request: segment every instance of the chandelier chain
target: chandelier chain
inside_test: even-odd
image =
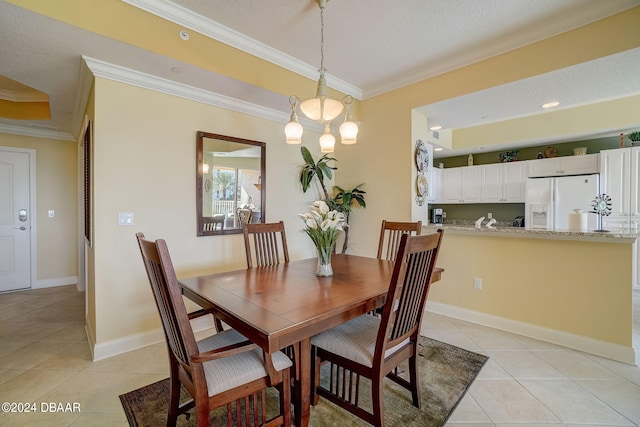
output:
[[[324,7],[320,7],[321,13],[321,58],[320,73],[323,74],[325,73],[324,62]]]

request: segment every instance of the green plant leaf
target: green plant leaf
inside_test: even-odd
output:
[[[303,159],[307,165],[315,167],[315,163],[311,154],[307,147],[303,146],[301,148],[301,152]]]

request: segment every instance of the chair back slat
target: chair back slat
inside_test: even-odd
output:
[[[381,357],[385,351],[412,336],[417,339],[433,272],[443,234],[442,230],[438,229],[436,233],[422,236],[410,236],[406,233],[402,235],[386,302],[382,312],[381,325],[376,346],[376,355]]]
[[[422,221],[412,222],[394,222],[383,220],[380,233],[378,249],[377,254],[377,258],[386,260],[395,261],[401,239],[403,234],[420,235],[422,230]]]
[[[189,321],[187,312],[182,297],[166,243],[164,240],[151,241],[144,238],[142,233],[136,234],[151,288],[160,315],[164,333],[170,350],[178,361],[190,372],[190,356],[198,353],[197,345]]]
[[[283,220],[277,223],[264,223],[246,224],[243,229],[247,264],[248,268],[261,267],[280,264],[281,260],[284,262],[289,262],[289,256]],[[249,238],[253,235],[253,239]]]

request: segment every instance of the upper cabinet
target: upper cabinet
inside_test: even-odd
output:
[[[476,203],[480,201],[480,191],[481,171],[480,166],[472,166],[470,167],[460,167],[443,169],[441,176],[441,203]]]
[[[556,176],[599,173],[599,160],[600,158],[598,154],[589,154],[591,155],[571,156],[552,158],[528,161],[529,167],[528,177],[534,177]]]
[[[627,148],[604,150],[600,152],[601,177],[601,192],[608,195],[611,199],[611,216],[620,217],[636,216],[640,215],[640,186],[639,182],[640,178],[640,147]]]
[[[442,169],[432,167],[429,174],[430,178],[431,178],[428,185],[428,192],[427,201],[430,203],[435,203],[441,201],[441,187],[442,189],[441,180]]]
[[[511,162],[507,163],[488,164],[481,166],[482,177],[481,196],[481,202],[488,203],[524,203],[524,190],[527,167],[527,162]]]

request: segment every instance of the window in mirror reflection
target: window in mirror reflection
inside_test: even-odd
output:
[[[198,132],[198,153],[199,199],[198,235],[241,233],[243,224],[262,222],[264,202],[263,182],[264,164],[264,143],[217,135]]]

